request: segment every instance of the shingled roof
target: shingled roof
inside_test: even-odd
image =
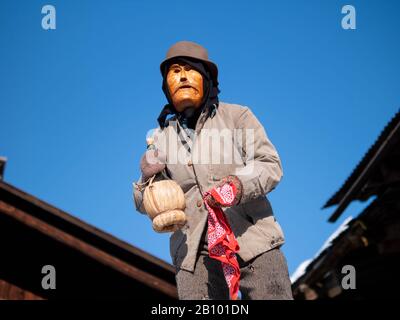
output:
[[[135,297],[161,299],[178,299],[175,278],[175,270],[173,266],[154,256],[82,221],[67,213],[3,181],[0,181],[0,241],[4,244],[2,251],[2,258],[0,266],[0,298],[22,299],[40,298],[91,298],[95,297],[128,298]],[[40,266],[53,262],[57,267],[57,276],[60,284],[54,292],[43,290],[40,285]]]
[[[400,161],[400,109],[383,130],[374,144],[370,148],[340,189],[327,201],[323,208],[326,208],[335,205],[339,205],[328,221],[335,222],[351,201],[356,200],[364,201],[368,199],[373,195],[377,195],[389,184],[400,183],[399,165]]]

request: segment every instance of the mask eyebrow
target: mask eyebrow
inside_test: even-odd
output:
[[[181,68],[181,66],[179,64],[175,63],[173,64],[169,67],[169,70],[176,68]]]

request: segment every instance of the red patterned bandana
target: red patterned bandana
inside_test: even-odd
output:
[[[236,300],[238,296],[240,274],[240,270],[236,255],[240,248],[223,211],[220,207],[212,207],[204,200],[208,213],[208,246],[209,256],[214,259],[221,261],[224,275],[228,286],[231,299]],[[219,187],[215,187],[204,195],[204,199],[209,193],[214,198],[216,202],[224,206],[229,206],[233,203],[237,191],[235,186],[232,182],[228,182]]]

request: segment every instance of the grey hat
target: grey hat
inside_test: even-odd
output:
[[[162,62],[160,66],[161,74],[163,74],[165,65],[169,63],[172,60],[179,57],[183,57],[195,59],[199,60],[205,64],[208,68],[210,72],[213,79],[218,83],[218,70],[217,65],[208,59],[208,53],[206,49],[200,45],[196,43],[188,41],[180,41],[171,46],[167,52],[166,59]]]

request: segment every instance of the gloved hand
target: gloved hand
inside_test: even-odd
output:
[[[151,150],[147,150],[144,154],[141,159],[140,166],[142,174],[142,181],[144,182],[154,175],[162,171],[166,166],[166,157],[164,153],[158,150],[152,149]]]
[[[234,206],[239,204],[242,196],[243,187],[241,182],[239,178],[237,176],[233,175],[229,175],[229,176],[224,177],[219,183],[210,190],[207,193],[207,194],[204,199],[211,207],[229,207]],[[212,194],[212,190],[217,189],[218,189],[223,192],[223,186],[228,183],[233,185],[234,187],[232,191],[234,192],[233,197],[234,195],[234,199],[233,201],[230,205],[226,205],[222,202],[215,198]]]

